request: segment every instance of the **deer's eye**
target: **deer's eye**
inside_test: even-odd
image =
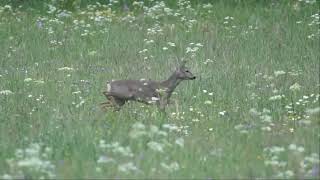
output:
[[[189,70],[184,71],[188,73],[189,73]]]

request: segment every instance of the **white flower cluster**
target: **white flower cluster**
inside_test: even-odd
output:
[[[54,178],[55,176],[55,165],[51,162],[48,160],[52,150],[49,147],[43,148],[40,144],[36,143],[32,143],[25,149],[17,149],[15,153],[15,157],[7,160],[8,164],[10,168],[10,173],[4,175],[3,178],[23,178],[27,176],[32,174],[32,178],[38,179],[45,178]]]

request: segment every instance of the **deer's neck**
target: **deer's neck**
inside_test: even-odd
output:
[[[161,84],[165,89],[166,87],[166,91],[170,97],[171,94],[174,90],[179,84],[182,80],[177,78],[176,74],[174,73],[166,80],[161,82]]]

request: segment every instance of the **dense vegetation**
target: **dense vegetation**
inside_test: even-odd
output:
[[[157,1],[153,0],[137,1],[91,1],[69,0],[25,1],[1,0],[0,7],[0,178],[121,178],[125,177],[182,178],[319,178],[320,109],[319,104],[319,37],[319,1],[311,0],[267,1],[242,0],[224,1]],[[183,82],[178,87],[165,116],[154,107],[133,102],[126,104],[120,112],[101,111],[99,104],[107,99],[101,94],[110,79],[143,78],[165,80],[178,64],[178,59],[186,59],[191,70],[198,78],[194,81]]]

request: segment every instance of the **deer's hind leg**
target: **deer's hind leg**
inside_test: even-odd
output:
[[[101,103],[102,108],[107,109],[109,107],[113,107],[114,109],[114,111],[119,111],[124,104],[125,104],[125,100],[119,98],[115,96],[113,96],[109,94],[107,93],[109,92],[103,92],[103,93],[106,97],[108,100],[107,102]]]
[[[112,102],[114,110],[115,111],[119,111],[124,104],[125,104],[125,100],[118,98],[114,96],[108,96],[108,99]]]
[[[108,100],[108,101],[101,103],[100,104],[101,108],[104,110],[105,110],[109,107],[112,107],[112,103],[108,98],[108,93],[109,92],[105,91],[103,93]]]

